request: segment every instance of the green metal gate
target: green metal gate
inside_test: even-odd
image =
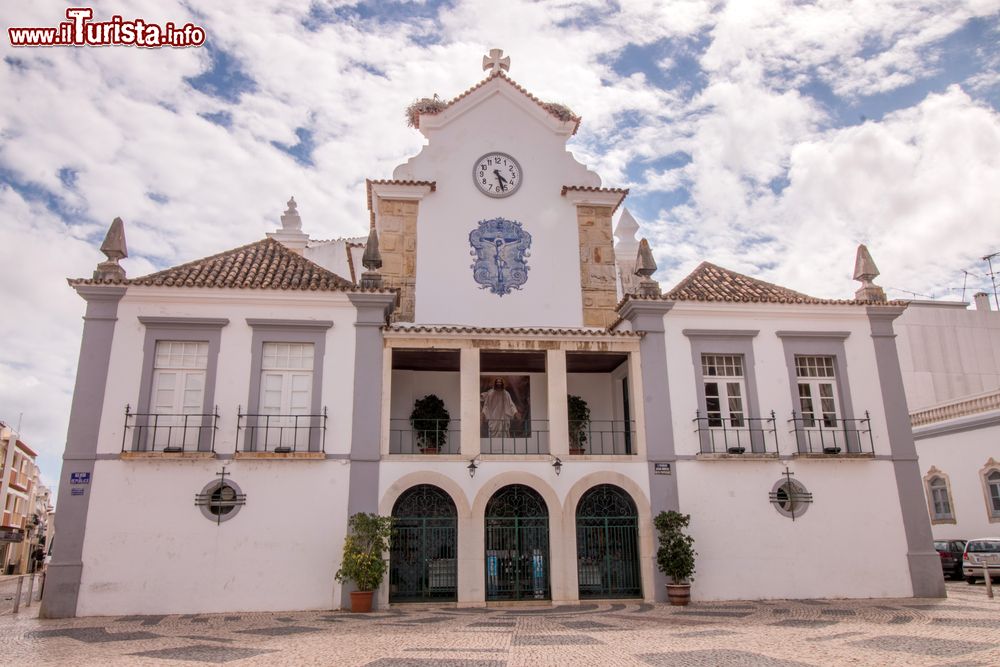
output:
[[[457,513],[451,497],[437,486],[421,485],[408,490],[397,501],[393,510],[394,524],[390,550],[390,602],[445,600],[457,600]]]
[[[589,490],[581,499],[577,509],[577,547],[579,590],[580,598],[619,598],[638,597],[642,596],[638,549],[638,526],[636,505],[625,491],[612,485],[600,485]]]
[[[487,600],[550,599],[548,513],[544,501],[538,493],[526,486],[512,485],[500,489],[488,502],[485,513],[486,594]]]

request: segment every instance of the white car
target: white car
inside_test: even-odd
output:
[[[992,579],[1000,578],[1000,537],[971,539],[967,542],[963,556],[963,562],[962,566],[964,578],[968,584],[974,584],[977,579],[983,578],[983,564],[986,563],[990,575]]]

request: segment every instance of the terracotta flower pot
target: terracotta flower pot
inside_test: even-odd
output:
[[[666,584],[668,598],[671,605],[676,606],[685,606],[689,604],[690,600],[690,594],[691,584]]]
[[[368,613],[372,611],[373,591],[353,591],[350,593],[351,603],[351,611],[354,613]]]

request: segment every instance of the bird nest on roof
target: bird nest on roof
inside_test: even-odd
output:
[[[408,126],[414,128],[419,127],[419,115],[427,113],[432,114],[438,113],[445,108],[446,104],[436,93],[432,98],[421,98],[416,100],[407,107],[406,114]]]

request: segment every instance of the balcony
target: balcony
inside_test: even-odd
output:
[[[540,419],[482,419],[480,431],[480,450],[482,454],[511,455],[537,455],[550,453],[548,420]]]
[[[778,450],[774,411],[769,417],[726,416],[717,415],[702,416],[700,411],[696,411],[695,423],[700,445],[700,453],[706,455],[751,456],[756,454],[777,456]]]
[[[631,455],[635,454],[636,433],[634,420],[597,419],[599,420],[569,420],[569,454],[574,455]]]
[[[212,414],[186,414],[134,413],[126,405],[122,452],[158,452],[166,454],[182,454],[192,452],[214,452],[215,438],[219,419],[218,406]]]
[[[390,419],[390,454],[426,454],[430,455],[447,454],[460,454],[461,420],[453,419],[443,420],[437,419]]]
[[[325,441],[328,417],[326,407],[321,414],[261,414],[243,413],[238,406],[237,435],[237,452],[284,455],[299,454],[325,454]]]
[[[798,454],[825,456],[851,455],[874,456],[874,446],[870,423],[870,415],[866,410],[864,418],[841,418],[834,416],[825,416],[799,415],[793,410],[792,417],[788,422],[792,427],[790,433],[794,433]]]
[[[534,340],[481,340],[480,346],[449,349],[431,335],[427,347],[420,347],[420,336],[400,331],[396,335],[405,337],[398,346],[391,346],[391,365],[382,389],[389,395],[382,427],[382,451],[384,455],[444,455],[471,459],[480,455],[502,457],[633,456],[640,450],[633,407],[629,348],[617,352],[614,346],[636,346],[634,341],[611,344],[598,352],[590,340],[576,342],[582,349],[563,349]]]

